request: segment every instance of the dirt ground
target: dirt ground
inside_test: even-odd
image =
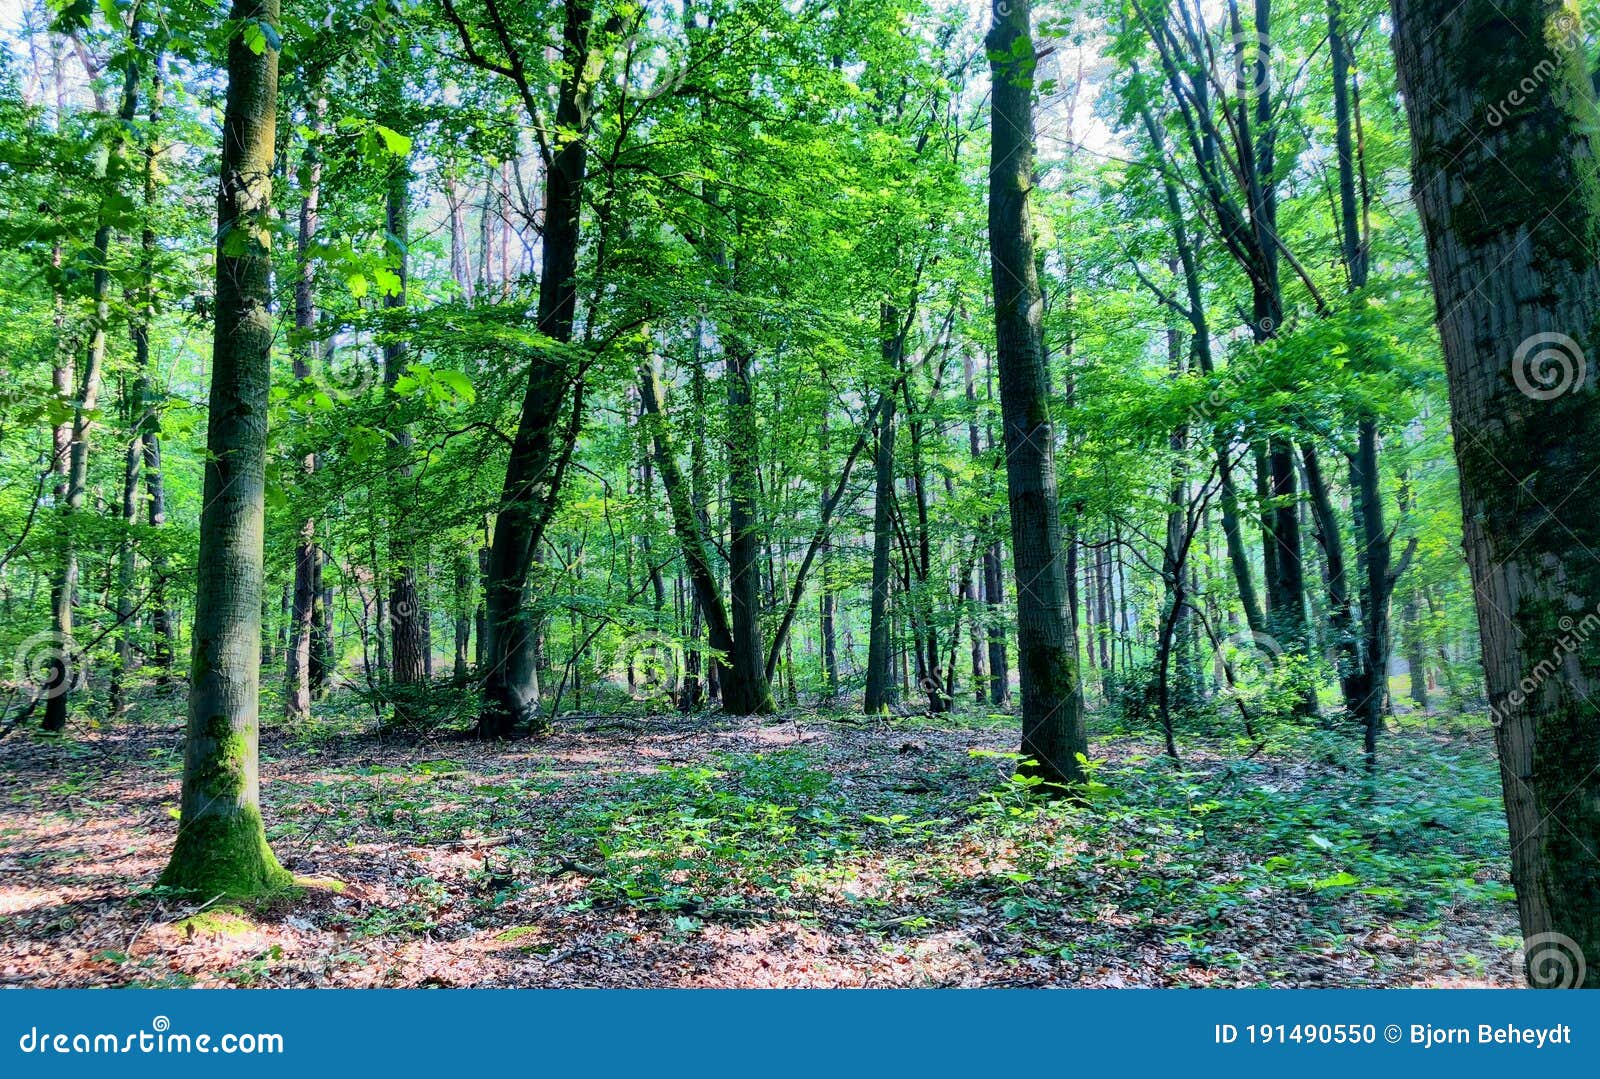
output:
[[[1208,845],[1130,811],[1091,835],[1075,834],[1071,817],[1041,823],[1035,850],[989,801],[999,824],[985,824],[985,791],[1004,783],[1011,765],[979,754],[1013,748],[1007,728],[848,722],[806,714],[740,721],[716,717],[565,717],[551,736],[490,747],[447,738],[404,739],[272,731],[263,736],[263,807],[277,854],[305,885],[301,893],[251,908],[201,904],[153,889],[176,832],[181,726],[170,703],[163,719],[118,724],[58,741],[20,732],[0,747],[0,984],[16,986],[660,987],[941,986],[1508,986],[1515,983],[1515,913],[1510,903],[1444,899],[1427,912],[1384,913],[1360,895],[1325,903],[1303,889],[1261,886],[1253,853]],[[1258,759],[1251,783],[1311,789],[1324,781],[1310,766]],[[1181,848],[1192,879],[1238,889],[1237,898],[1196,913],[1188,885],[1171,883]],[[1095,745],[1096,754],[1127,770],[1154,756],[1152,743],[1127,738]],[[1228,761],[1198,753],[1186,762],[1190,783],[1233,783]],[[650,841],[675,849],[637,854]]]

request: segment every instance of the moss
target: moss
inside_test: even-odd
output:
[[[349,887],[345,882],[332,878],[307,877],[298,875],[293,877],[293,883],[296,887],[311,890],[324,890],[343,895]]]
[[[176,928],[187,936],[206,934],[217,936],[238,936],[255,930],[255,925],[244,916],[244,912],[240,907],[233,905],[213,907],[176,922]]]
[[[539,927],[529,926],[518,926],[506,930],[496,935],[495,941],[510,943],[537,934],[541,931]]]
[[[203,815],[183,822],[169,863],[159,881],[161,885],[192,894],[227,899],[250,899],[282,892],[295,884],[292,875],[281,867],[267,843],[259,809],[247,805],[228,812]]]

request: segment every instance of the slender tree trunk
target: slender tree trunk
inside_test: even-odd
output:
[[[93,311],[87,353],[74,406],[64,503],[61,508],[62,551],[52,592],[55,635],[59,646],[52,659],[61,672],[52,671],[42,727],[53,732],[65,729],[72,692],[85,681],[73,636],[73,612],[79,572],[75,519],[84,511],[91,433],[104,374],[111,285],[109,257],[113,228],[105,216],[122,178],[126,134],[137,112],[140,40],[139,22],[134,21],[118,116],[120,127],[102,173],[101,220],[95,233],[92,284]]]
[[[990,657],[984,639],[984,622],[982,601],[986,576],[986,569],[968,571],[962,581],[963,596],[970,618],[970,626],[974,701],[979,705],[986,704],[992,691],[987,661]],[[967,429],[969,455],[975,467],[982,456],[977,405],[975,363],[971,352],[964,350],[962,354],[965,398],[970,412]],[[974,545],[975,563],[981,556],[983,564],[987,562],[987,547],[975,538]],[[978,557],[979,546],[984,546],[984,553]]]
[[[454,575],[454,653],[453,682],[457,685],[464,685],[468,679],[469,665],[469,646],[472,624],[472,600],[471,565],[465,555],[458,555],[455,560]]]
[[[1568,48],[1567,9],[1537,0],[1457,7],[1448,0],[1394,0],[1392,40],[1414,148],[1414,180],[1448,377],[1467,556],[1474,587],[1509,826],[1512,866],[1531,985],[1600,985],[1600,792],[1600,727],[1592,702],[1600,693],[1594,635],[1572,635],[1571,626],[1594,626],[1600,569],[1589,549],[1600,543],[1590,502],[1573,498],[1600,464],[1600,403],[1592,364],[1600,349],[1600,195],[1596,191],[1592,121],[1596,105],[1581,49]],[[1523,103],[1508,110],[1506,94],[1519,87]]]
[[[695,508],[691,486],[685,483],[671,446],[660,379],[653,356],[646,359],[640,371],[640,396],[644,411],[644,425],[653,445],[655,457],[682,554],[694,589],[699,610],[705,619],[710,648],[717,654],[728,655],[734,651],[734,634],[709,552],[703,521]]]
[[[1402,622],[1406,657],[1409,669],[1410,697],[1419,710],[1426,713],[1429,709],[1426,645],[1426,638],[1420,623],[1420,616],[1415,591],[1410,591],[1402,612]]]
[[[270,192],[276,116],[278,52],[272,35],[259,54],[245,42],[245,27],[279,22],[278,0],[242,0],[232,9],[218,202],[214,338],[207,445],[196,576],[197,594],[180,822],[175,847],[160,883],[205,897],[255,895],[286,887],[292,880],[268,848],[259,807],[258,740],[265,475],[273,322],[270,310]]]
[[[423,630],[423,612],[417,584],[416,540],[410,514],[413,437],[409,425],[401,422],[390,443],[388,475],[391,481],[389,534],[390,586],[388,615],[392,680],[399,685],[423,683],[427,676],[427,650]],[[402,310],[407,304],[409,269],[410,165],[403,155],[390,162],[385,195],[385,220],[398,288],[382,297],[385,310]],[[408,127],[402,115],[403,101],[401,76],[394,66],[402,50],[398,38],[390,38],[383,63],[384,109],[390,128]],[[383,348],[384,386],[392,390],[408,363],[408,349],[404,339],[392,334]]]
[[[820,623],[820,642],[825,704],[835,702],[839,694],[839,674],[836,624],[837,598],[833,567],[833,546],[830,533],[824,540],[821,548]],[[827,475],[829,429],[825,413],[821,425],[821,475]],[[825,486],[820,494],[821,512],[826,512],[828,497]]]
[[[989,228],[999,371],[1017,592],[1019,668],[1022,692],[1022,753],[1035,762],[1034,773],[1049,783],[1076,784],[1084,778],[1080,758],[1088,752],[1074,628],[1067,606],[1068,592],[1056,483],[1054,433],[1050,414],[1041,325],[1042,298],[1037,277],[1029,202],[1033,160],[1032,97],[1035,59],[1028,0],[994,0],[993,24],[986,41],[993,76]]]
[[[294,306],[296,332],[302,336],[293,354],[293,375],[298,381],[310,378],[316,351],[311,339],[317,320],[314,293],[314,269],[310,255],[318,225],[322,163],[319,141],[323,132],[326,109],[320,86],[313,86],[309,105],[307,146],[303,161],[304,189],[298,217]],[[313,697],[312,662],[315,610],[322,590],[321,573],[322,561],[316,540],[317,530],[315,517],[308,516],[302,523],[295,551],[295,570],[290,640],[286,659],[284,705],[286,715],[292,719],[309,717]],[[316,453],[306,454],[301,465],[307,476],[319,467]]]
[[[729,344],[724,350],[728,409],[729,547],[732,647],[722,685],[724,709],[735,715],[767,714],[774,710],[761,635],[760,558],[762,539],[758,516],[759,492],[758,430],[755,416],[750,373],[751,357],[741,344]]]
[[[120,516],[125,533],[119,543],[116,604],[118,623],[117,655],[110,690],[110,711],[119,715],[126,707],[126,680],[134,665],[134,635],[132,594],[136,567],[136,554],[132,534],[138,518],[137,495],[142,457],[137,418],[141,395],[136,388],[131,398],[124,388],[124,410],[132,433],[124,452],[124,471],[120,503]]]
[[[894,393],[890,390],[879,408],[876,439],[876,467],[872,565],[869,603],[870,621],[865,693],[863,707],[866,714],[879,714],[892,706],[896,699],[891,663],[890,597],[891,587],[891,557],[893,542],[894,455],[896,402]],[[887,338],[884,343],[884,351],[890,354],[895,347]],[[883,321],[888,325],[892,316],[886,315]]]

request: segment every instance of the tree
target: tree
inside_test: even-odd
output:
[[[1535,0],[1457,7],[1446,0],[1395,0],[1393,44],[1412,140],[1414,193],[1424,232],[1448,378],[1468,563],[1472,576],[1510,833],[1512,874],[1533,986],[1550,976],[1537,957],[1556,934],[1585,957],[1600,957],[1600,724],[1592,701],[1600,690],[1595,642],[1570,631],[1592,617],[1600,586],[1600,520],[1577,494],[1600,465],[1600,396],[1587,361],[1600,346],[1600,201],[1592,127],[1596,101],[1564,8]],[[1600,963],[1588,963],[1585,986],[1600,987]]]
[[[160,883],[196,894],[240,897],[277,891],[292,881],[267,844],[259,806],[258,752],[260,653],[270,352],[274,333],[270,302],[271,184],[277,113],[279,0],[238,0],[230,15],[227,58],[228,86],[220,157],[212,373],[203,502],[201,519],[180,824],[175,847]]]
[[[1075,622],[1068,608],[1068,588],[1057,493],[1054,440],[1041,323],[1042,305],[1029,204],[1034,158],[1032,100],[1036,57],[1032,40],[1030,5],[1024,0],[994,0],[992,26],[986,41],[992,76],[989,218],[990,256],[1013,559],[1017,593],[1018,661],[1022,700],[1022,753],[1034,762],[1034,773],[1051,784],[1077,784],[1085,778],[1080,759],[1087,752]]]

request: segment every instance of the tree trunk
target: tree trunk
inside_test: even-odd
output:
[[[1589,503],[1572,499],[1600,464],[1600,398],[1586,362],[1600,347],[1600,197],[1595,188],[1592,119],[1596,106],[1581,50],[1567,47],[1566,8],[1534,0],[1457,7],[1448,0],[1394,0],[1392,39],[1414,147],[1415,196],[1425,234],[1451,401],[1467,554],[1477,602],[1487,685],[1496,722],[1512,864],[1531,985],[1600,985],[1600,816],[1600,726],[1591,702],[1600,692],[1594,636],[1573,626],[1594,627],[1600,570],[1591,552],[1600,539]],[[1508,111],[1507,94],[1516,90],[1522,104]]]
[[[401,686],[422,683],[427,679],[427,647],[423,631],[423,612],[417,584],[416,540],[409,511],[413,440],[409,424],[401,423],[389,445],[388,476],[392,485],[390,494],[389,553],[391,580],[388,608],[392,680]],[[400,310],[406,306],[409,281],[409,161],[403,155],[390,162],[385,194],[385,221],[394,271],[399,279],[398,287],[382,297],[384,310]],[[382,64],[385,119],[393,130],[408,126],[403,117],[401,76],[393,67],[402,51],[398,38],[390,38]],[[393,334],[383,346],[384,386],[391,391],[408,363],[408,348],[402,337]]]
[[[1066,561],[1064,556],[1041,325],[1042,298],[1037,277],[1029,203],[1033,158],[1032,99],[1035,61],[1028,0],[994,0],[993,24],[986,41],[993,76],[991,165],[988,216],[1000,386],[1017,597],[1019,669],[1022,693],[1022,753],[1035,762],[1033,773],[1049,783],[1076,784],[1085,778],[1079,758],[1088,753],[1074,628],[1067,608]]]
[[[52,591],[53,628],[58,646],[52,656],[43,728],[55,732],[65,728],[72,692],[85,681],[73,637],[73,611],[79,572],[74,520],[84,511],[91,432],[105,368],[111,277],[109,262],[112,225],[103,219],[121,180],[126,134],[136,114],[139,71],[140,28],[137,20],[133,23],[118,117],[120,124],[102,174],[102,221],[95,232],[92,283],[93,310],[86,360],[77,391],[70,435],[64,503],[61,508],[62,550]]]
[[[751,357],[742,345],[730,343],[724,348],[728,413],[729,550],[732,645],[722,683],[724,710],[735,715],[768,714],[774,710],[761,636],[760,559],[762,540],[758,517],[759,487],[758,433],[750,380]]]
[[[307,147],[303,163],[305,187],[298,216],[294,299],[295,326],[300,339],[293,353],[293,375],[298,381],[310,378],[316,352],[311,336],[315,331],[314,272],[310,251],[318,228],[322,160],[318,141],[323,133],[326,105],[318,86],[313,88],[309,106]],[[292,719],[309,718],[312,699],[312,659],[315,610],[322,590],[321,574],[322,562],[316,539],[316,518],[309,516],[302,522],[296,547],[290,641],[286,659],[284,705],[286,715]],[[316,453],[304,457],[301,467],[308,476],[319,467]]]
[[[523,610],[523,598],[533,558],[547,516],[543,510],[559,496],[554,484],[558,471],[550,468],[557,423],[568,382],[568,366],[555,355],[539,355],[531,365],[517,430],[512,443],[493,536],[487,586],[487,634],[483,709],[477,729],[481,738],[505,738],[519,725],[541,728],[537,668],[532,646],[533,628]],[[562,75],[554,121],[556,130],[577,132],[580,136],[562,140],[546,173],[546,207],[538,311],[538,331],[558,342],[570,342],[576,314],[576,275],[588,140],[581,136],[590,122],[586,75],[593,10],[589,0],[567,0],[562,41]]]
[[[278,52],[271,36],[259,54],[246,43],[246,27],[279,22],[278,0],[242,0],[232,9],[218,202],[214,338],[207,445],[196,576],[196,603],[180,824],[173,853],[159,883],[197,895],[242,897],[275,891],[292,883],[268,847],[259,809],[258,740],[265,475],[273,322],[270,310],[270,199],[276,116]]]
[[[703,522],[695,507],[692,488],[685,482],[671,446],[660,379],[652,355],[642,365],[640,375],[640,396],[644,411],[644,426],[653,444],[655,457],[682,554],[689,572],[698,608],[705,620],[710,648],[717,654],[728,655],[734,650],[733,632],[710,555]]]
[[[833,569],[832,541],[830,535],[825,538],[821,547],[820,592],[820,643],[825,703],[835,703],[839,694],[839,677],[836,623],[837,613],[837,597]],[[827,475],[827,452],[829,440],[829,429],[825,413],[821,425],[820,447],[822,457],[820,475]],[[828,496],[825,486],[819,495],[822,514],[827,512]]]
[[[895,703],[896,696],[891,668],[891,649],[890,612],[893,494],[894,489],[895,395],[891,389],[879,407],[876,431],[875,497],[872,564],[869,606],[869,641],[863,709],[868,714],[881,714]],[[884,343],[885,353],[890,352],[893,346],[887,339]]]

